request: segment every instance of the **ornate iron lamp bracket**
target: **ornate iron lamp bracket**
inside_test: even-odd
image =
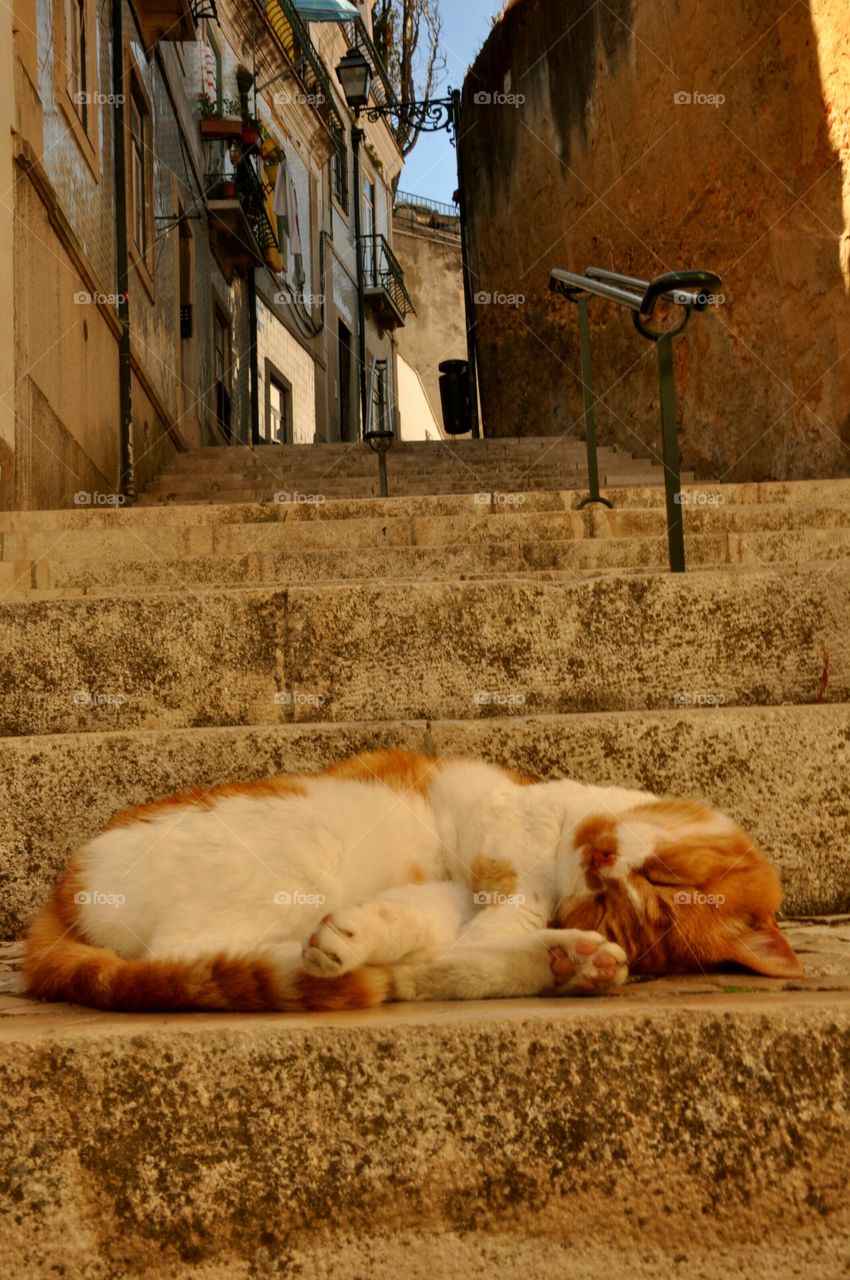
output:
[[[362,116],[373,124],[383,118],[392,118],[397,128],[402,127],[425,133],[433,133],[447,130],[454,146],[457,141],[457,123],[453,97],[442,99],[432,99],[417,103],[390,103],[380,106],[373,106],[363,109]]]

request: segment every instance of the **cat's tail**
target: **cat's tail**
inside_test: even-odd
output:
[[[25,941],[24,968],[27,994],[37,999],[75,1003],[103,1010],[130,1011],[334,1011],[375,1007],[389,997],[392,977],[388,968],[368,967],[332,979],[310,977],[295,962],[285,967],[265,954],[234,956],[223,953],[186,961],[159,959],[127,959],[108,948],[90,945],[80,933],[74,896],[78,883],[69,871],[34,920]]]

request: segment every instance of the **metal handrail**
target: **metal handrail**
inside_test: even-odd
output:
[[[392,211],[394,219],[407,223],[413,228],[417,227],[438,231],[446,235],[458,236],[462,233],[459,207],[397,191]]]
[[[448,218],[460,219],[458,204],[449,204],[403,191],[397,190],[394,199],[394,212],[402,207],[409,207],[419,210],[436,212]]]
[[[702,270],[668,272],[651,281],[591,266],[584,275],[557,269],[550,273],[550,288],[575,304],[579,309],[585,430],[587,447],[590,496],[582,501],[580,509],[592,502],[612,507],[612,503],[600,495],[595,419],[595,398],[593,393],[588,302],[590,297],[598,297],[627,307],[632,311],[634,324],[640,334],[655,344],[658,354],[669,556],[671,572],[685,572],[684,532],[682,518],[680,461],[679,456],[672,340],[685,330],[693,313],[704,311],[710,300],[709,290],[717,290],[722,280],[714,273]],[[685,312],[680,321],[668,330],[657,330],[648,326],[662,298]]]

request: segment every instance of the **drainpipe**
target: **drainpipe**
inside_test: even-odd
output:
[[[353,158],[355,255],[357,284],[358,337],[359,392],[360,406],[360,439],[365,437],[368,420],[368,396],[365,295],[365,273],[362,231],[361,199],[362,195],[361,146],[365,137],[364,131],[355,122],[351,131]],[[356,121],[360,119],[360,109],[356,113]]]
[[[122,0],[112,0],[112,86],[114,98],[114,117],[113,160],[115,191],[116,237],[116,265],[119,321],[121,326],[119,345],[119,407],[120,463],[119,493],[132,500],[136,496],[133,469],[132,444],[132,381],[130,344],[129,267],[127,231],[126,171]]]
[[[247,288],[249,335],[250,342],[249,351],[249,365],[251,429],[251,444],[256,445],[261,443],[260,430],[259,399],[258,338],[257,305],[256,276],[254,269],[250,269],[247,276]]]

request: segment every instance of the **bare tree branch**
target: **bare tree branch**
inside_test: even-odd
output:
[[[386,67],[398,100],[405,105],[421,102],[431,97],[447,63],[441,47],[442,21],[438,0],[376,0],[373,10],[373,39]],[[405,159],[412,151],[420,135],[420,129],[413,123],[401,125],[396,134]]]

